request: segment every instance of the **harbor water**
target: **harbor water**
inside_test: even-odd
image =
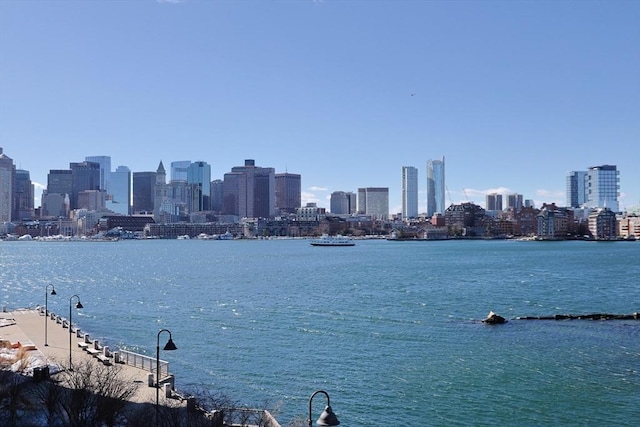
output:
[[[315,390],[326,390],[342,426],[467,426],[636,425],[640,417],[640,320],[516,320],[518,316],[602,313],[629,314],[640,311],[640,242],[577,242],[468,241],[398,242],[360,239],[354,247],[312,247],[307,240],[212,241],[191,240],[152,240],[108,242],[0,242],[0,303],[8,309],[44,305],[46,284],[54,284],[57,294],[48,298],[49,309],[68,317],[71,295],[78,294],[84,307],[72,313],[77,326],[114,348],[120,347],[154,356],[158,330],[168,328],[179,350],[161,352],[161,358],[168,361],[179,391],[205,387],[249,406],[269,409],[282,425],[308,418],[309,397]],[[490,326],[480,322],[491,310],[509,319],[506,324]],[[313,410],[316,419],[326,403],[321,394],[314,399]]]

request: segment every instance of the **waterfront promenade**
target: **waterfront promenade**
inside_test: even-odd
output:
[[[160,360],[160,390],[155,387],[156,358],[117,349],[112,349],[85,336],[87,333],[73,327],[70,334],[68,320],[52,313],[45,317],[45,309],[40,307],[35,309],[20,309],[0,312],[0,340],[5,348],[9,342],[15,355],[23,347],[28,362],[21,373],[37,378],[44,367],[48,367],[50,375],[55,379],[57,373],[67,369],[70,365],[76,367],[87,362],[102,365],[106,365],[105,369],[119,370],[117,374],[120,380],[132,385],[135,391],[127,400],[134,404],[155,405],[157,396],[160,407],[166,406],[175,410],[193,412],[196,403],[194,399],[182,396],[174,388],[173,377],[169,372],[168,362]],[[279,427],[278,423],[268,411],[244,408],[225,408],[224,412],[229,416],[231,422],[216,425],[235,426],[234,419],[253,420],[260,420],[262,426]],[[201,407],[198,413],[205,414]],[[182,413],[188,420],[190,415]],[[254,425],[243,422],[242,425]],[[212,413],[214,421],[216,416]]]
[[[95,364],[103,363],[93,355],[82,349],[78,344],[84,338],[78,337],[75,331],[71,335],[71,347],[69,339],[70,329],[49,316],[47,318],[47,346],[45,346],[45,320],[44,309],[18,309],[0,313],[1,324],[0,331],[0,341],[10,341],[13,345],[18,343],[27,348],[32,348],[28,351],[31,361],[31,366],[27,367],[27,373],[35,367],[50,366],[52,375],[55,375],[57,365],[62,369],[69,365],[70,347],[73,364],[85,362],[88,358]],[[149,385],[150,369],[143,369],[123,363],[114,364],[114,358],[110,357],[109,362],[113,368],[121,370],[120,374],[123,378],[136,384],[136,391],[129,400],[136,403],[155,403],[156,395],[156,388]],[[159,394],[159,405],[168,404],[164,389]],[[174,407],[178,404],[185,404],[181,400],[171,399],[171,406]],[[155,362],[152,367],[155,372]]]

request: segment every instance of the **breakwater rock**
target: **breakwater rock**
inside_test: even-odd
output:
[[[581,314],[557,314],[549,316],[532,316],[516,317],[517,320],[640,320],[640,312],[636,312],[631,314],[615,314],[603,313]]]

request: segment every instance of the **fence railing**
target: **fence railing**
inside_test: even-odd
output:
[[[148,371],[156,374],[156,358],[121,349],[118,350],[119,356],[119,361],[127,365]],[[161,360],[159,362],[159,369],[160,373],[157,377],[161,380],[169,376],[169,362]]]

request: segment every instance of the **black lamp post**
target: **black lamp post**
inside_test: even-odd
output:
[[[312,401],[315,396],[320,393],[324,394],[327,399],[327,405],[325,409],[316,422],[317,426],[337,426],[341,423],[337,418],[330,405],[330,399],[328,393],[322,390],[318,390],[312,394],[309,400],[309,427],[312,427]]]
[[[156,376],[155,380],[156,386],[156,426],[160,425],[159,424],[159,407],[160,369],[160,361],[159,357],[160,347],[160,336],[162,332],[169,332],[169,339],[163,348],[163,350],[176,350],[177,348],[172,339],[171,331],[167,329],[162,329],[158,332],[157,337],[156,360]]]
[[[52,295],[56,295],[55,287],[51,284],[48,284],[45,289],[45,329],[44,346],[48,346],[47,340],[47,336],[48,314],[48,289],[50,285],[52,287],[51,294]]]
[[[72,361],[72,301],[74,297],[78,299],[76,306],[77,309],[82,309],[83,305],[81,304],[79,296],[75,294],[70,298],[69,307],[69,362],[69,370],[71,371],[73,370]]]

